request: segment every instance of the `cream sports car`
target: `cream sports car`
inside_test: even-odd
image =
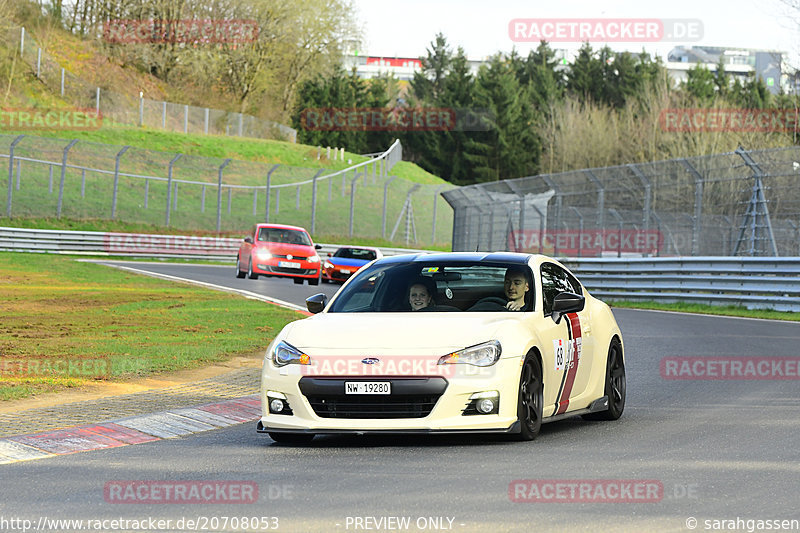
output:
[[[521,440],[535,439],[544,423],[579,414],[588,419],[615,420],[622,414],[627,393],[621,332],[608,305],[592,297],[562,264],[543,255],[504,253],[452,253],[405,255],[382,258],[364,267],[329,300],[321,293],[306,299],[311,317],[288,324],[272,342],[264,358],[261,387],[262,417],[256,428],[278,442],[308,442],[317,434],[412,433],[508,433]]]

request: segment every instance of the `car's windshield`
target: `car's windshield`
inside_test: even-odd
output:
[[[458,261],[451,262],[376,263],[360,272],[344,287],[327,312],[412,312],[412,307],[409,301],[409,293],[421,290],[426,297],[422,310],[447,312],[454,311],[482,312],[487,311],[504,311],[508,299],[503,282],[508,271],[522,272],[528,290],[524,293],[525,310],[533,310],[533,285],[530,270],[527,266],[496,263]]]
[[[372,250],[356,248],[340,248],[335,252],[333,257],[348,259],[356,259],[368,261],[374,260],[376,256],[375,252]]]
[[[290,244],[311,245],[310,237],[304,232],[290,229],[263,227],[259,229],[257,241],[261,242],[284,243]]]

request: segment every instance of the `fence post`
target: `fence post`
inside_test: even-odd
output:
[[[227,214],[231,214],[232,193],[232,187],[228,185],[227,204]]]
[[[25,28],[21,26],[20,39],[20,56],[21,58],[24,54],[24,50],[25,32]]]
[[[149,186],[150,180],[145,178],[144,204],[144,209],[148,209],[148,206]]]
[[[208,135],[209,119],[209,108],[205,108],[204,117],[204,134]]]
[[[10,145],[9,154],[8,186],[7,197],[6,216],[10,218],[11,216],[13,189],[13,174],[14,152],[16,146],[26,135],[18,135]]]
[[[687,159],[684,158],[680,161],[693,177],[695,181],[695,199],[692,236],[692,255],[695,256],[698,252],[698,244],[702,221],[702,207],[703,185],[703,178],[695,168],[691,165]]]
[[[60,90],[60,94],[63,98],[64,95],[65,89],[65,69],[61,67],[61,77]]]
[[[652,188],[650,181],[636,165],[631,163],[627,165],[643,184],[645,193],[644,202],[643,227],[645,231],[649,231],[649,224],[651,205]]]
[[[434,191],[433,200],[433,208],[432,219],[433,217],[432,226],[432,231],[431,244],[435,243],[436,231],[436,227],[437,205],[439,196],[442,191],[446,186],[441,186]]]
[[[85,181],[86,169],[84,168],[82,169],[81,170],[81,197],[85,199]]]
[[[390,184],[397,176],[392,176],[385,182],[384,187],[383,199],[382,220],[382,237],[385,238],[386,236],[387,206],[388,188]]]
[[[139,127],[143,127],[143,93],[141,90],[140,92],[139,114]]]
[[[275,213],[277,214],[279,213],[280,193],[280,188],[276,188],[276,195],[275,193],[276,202]]]
[[[188,133],[188,105],[184,105],[184,133]]]
[[[349,236],[352,237],[353,236],[354,222],[354,207],[355,199],[356,183],[360,175],[356,170],[355,174],[351,181],[351,194],[350,203],[349,226]]]
[[[173,211],[177,211],[178,209],[178,188],[179,182],[175,180],[174,184],[173,199]]]
[[[219,232],[221,228],[222,187],[223,169],[230,163],[231,159],[229,158],[224,160],[224,161],[218,170],[218,177],[217,212],[217,216],[216,231]]]
[[[332,185],[333,177],[331,176],[328,180],[329,185],[328,190],[328,202],[331,202],[332,200]]]
[[[618,235],[617,258],[621,257],[621,245],[622,239],[623,219],[616,209],[609,208],[609,212],[615,217],[618,223]]]
[[[274,171],[281,165],[277,164],[272,167],[268,173],[267,178],[266,189],[265,222],[267,223],[269,222],[270,212],[270,196],[271,188],[270,190],[271,180],[271,176]]]
[[[243,126],[243,117],[242,113],[238,113],[238,136],[242,138]]]
[[[100,88],[96,86],[96,114],[99,115],[100,111]]]
[[[546,183],[549,187],[555,191],[556,199],[556,221],[555,226],[556,230],[560,230],[562,203],[562,194],[559,187],[555,183],[548,175],[542,175],[541,177]],[[554,239],[554,250],[553,255],[558,257],[558,239]]]
[[[162,101],[162,129],[166,129],[166,117],[167,103],[166,101]]]
[[[64,148],[62,160],[61,178],[60,181],[59,194],[57,208],[57,218],[60,218],[62,210],[63,196],[66,168],[68,153],[71,148],[80,140],[74,139]]]
[[[20,190],[21,180],[21,160],[17,159],[16,170],[16,190]]]
[[[116,216],[117,199],[119,175],[120,159],[131,146],[124,146],[117,154],[115,160],[115,165],[111,212],[111,219],[114,220]],[[82,194],[84,190],[85,174],[85,169],[82,169]]]
[[[206,184],[201,187],[201,213],[204,212],[205,208]]]
[[[53,193],[53,164],[49,165],[49,194]]]
[[[170,162],[168,166],[167,194],[166,201],[166,210],[165,225],[169,226],[170,224],[171,196],[172,190],[173,168],[174,164],[184,155],[179,153],[174,156]]]
[[[605,194],[605,190],[603,185],[590,169],[588,169],[583,172],[594,184],[597,190],[598,198],[597,202],[598,208],[598,217],[597,224],[598,228],[603,228],[604,224],[604,215],[605,209],[604,204]]]
[[[37,78],[39,79],[41,78],[40,74],[41,58],[41,48],[38,48],[37,57],[37,68],[36,66]]]
[[[316,210],[317,194],[317,180],[324,170],[325,169],[320,169],[312,178],[312,190],[311,223],[311,234],[313,235],[315,232]]]
[[[258,189],[259,188],[255,187],[253,189],[253,199],[252,216],[255,217],[257,213]]]

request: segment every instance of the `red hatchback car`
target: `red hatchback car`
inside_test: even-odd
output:
[[[237,256],[236,277],[256,279],[261,275],[270,276],[291,277],[296,284],[302,284],[304,280],[308,280],[309,285],[318,285],[321,277],[321,262],[316,250],[321,249],[321,245],[314,245],[307,231],[303,227],[275,224],[255,224],[248,235],[241,244]]]

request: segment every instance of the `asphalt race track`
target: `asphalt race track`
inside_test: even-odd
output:
[[[588,422],[577,418],[545,425],[537,441],[517,444],[495,437],[319,437],[306,446],[277,445],[249,423],[181,438],[0,466],[0,531],[22,531],[1,520],[16,517],[38,524],[39,518],[84,519],[173,520],[169,528],[127,528],[134,531],[179,531],[177,520],[204,518],[207,531],[274,531],[275,521],[264,521],[265,527],[232,528],[231,517],[277,517],[278,532],[390,531],[735,531],[780,530],[780,520],[800,520],[800,380],[795,379],[679,380],[663,378],[659,365],[664,357],[800,357],[800,324],[617,309],[615,313],[624,334],[628,391],[625,415],[617,422]],[[249,504],[109,504],[103,490],[109,482],[127,480],[186,481],[247,481],[258,485],[258,502]],[[338,285],[301,286],[284,279],[235,279],[232,267],[137,264],[136,268],[252,291],[302,305],[306,297],[317,292],[334,293]],[[614,503],[578,503],[568,493],[580,480],[603,481],[605,490],[644,483],[660,487],[657,497]],[[512,502],[518,486],[563,491],[545,502]],[[228,528],[221,527],[223,517],[229,517]]]

